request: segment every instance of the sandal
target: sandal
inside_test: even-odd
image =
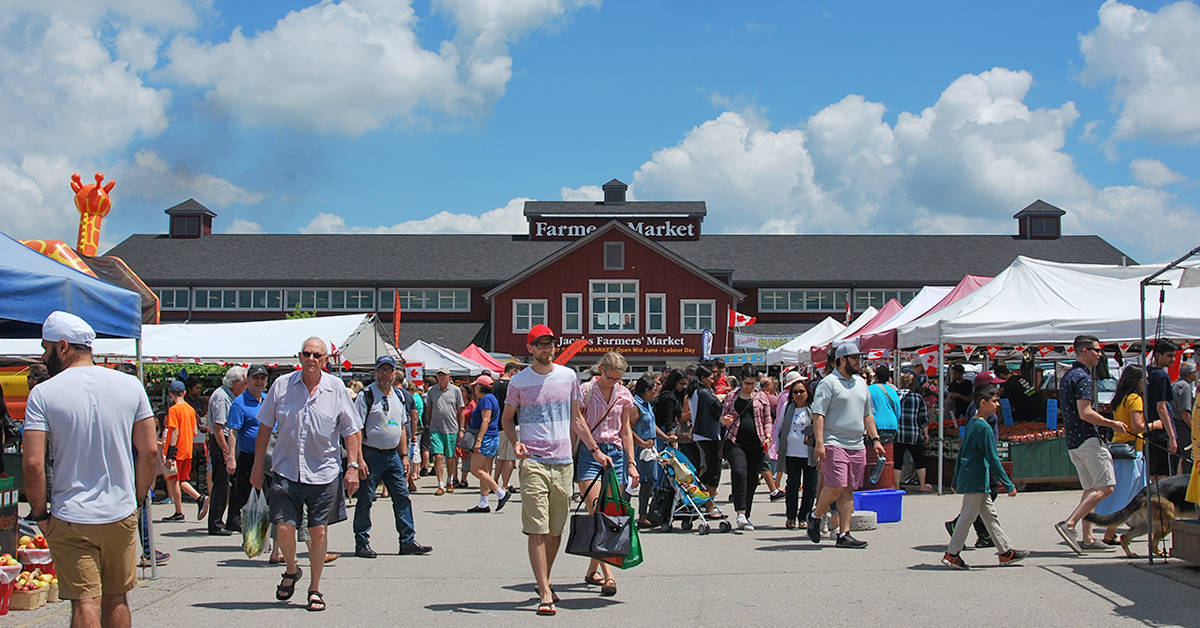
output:
[[[552,616],[556,615],[556,605],[552,602],[539,602],[537,609],[536,614],[540,616]]]
[[[785,528],[790,529],[795,529],[797,524],[795,520],[793,519],[787,519],[785,523]]]
[[[296,584],[301,577],[303,573],[301,568],[297,567],[296,573],[284,573],[280,583],[277,587],[276,594],[276,599],[280,601],[285,601],[291,599],[294,594]]]
[[[324,560],[324,563],[332,563],[340,557],[340,553],[326,553]]]
[[[609,578],[604,581],[601,591],[601,596],[608,597],[615,596],[617,592],[617,588],[615,579]]]
[[[797,528],[803,530],[807,530],[808,528],[808,523],[806,520],[802,520],[797,523]]]
[[[606,582],[599,572],[594,572],[585,576],[584,584],[588,585],[603,586]]]
[[[307,601],[306,610],[312,612],[324,611],[327,608],[322,594],[318,591],[309,591]]]

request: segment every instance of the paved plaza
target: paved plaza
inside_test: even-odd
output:
[[[599,598],[598,588],[582,585],[586,560],[560,554],[554,573],[555,587],[562,598],[556,618],[535,616],[536,597],[520,528],[519,494],[501,513],[465,514],[478,495],[468,490],[433,497],[430,478],[421,478],[421,489],[414,499],[419,541],[436,547],[431,556],[398,556],[387,500],[375,503],[373,545],[381,556],[371,561],[354,557],[350,521],[331,527],[331,549],[344,555],[325,570],[322,587],[330,607],[322,614],[303,610],[308,568],[290,604],[272,600],[282,568],[266,565],[266,555],[250,560],[241,552],[238,538],[207,537],[190,504],[185,507],[186,523],[157,524],[159,547],[173,555],[157,581],[143,581],[130,597],[135,624],[163,626],[340,626],[435,625],[494,626],[538,623],[570,625],[654,625],[765,626],[785,623],[839,625],[912,625],[1109,626],[1123,624],[1199,626],[1196,582],[1199,574],[1175,561],[1163,567],[1109,553],[1076,557],[1053,532],[1052,523],[1066,516],[1077,499],[1077,492],[1024,493],[1015,498],[1000,497],[997,510],[1016,546],[1033,551],[1024,564],[997,568],[994,550],[971,549],[962,553],[972,572],[949,571],[938,562],[948,539],[942,523],[957,514],[961,499],[952,495],[905,496],[902,522],[855,535],[871,543],[867,550],[838,550],[828,541],[816,547],[801,532],[784,529],[783,502],[770,503],[761,491],[752,518],[759,530],[747,534],[643,533],[645,564],[617,575],[619,591],[615,598]],[[68,604],[55,604],[33,612],[11,612],[0,625],[66,625]],[[170,506],[154,506],[156,518],[170,513]]]

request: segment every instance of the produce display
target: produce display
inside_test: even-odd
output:
[[[17,556],[6,553],[0,554],[0,615],[6,614],[10,608],[16,610],[33,610],[49,602],[59,602],[58,589],[58,578],[50,555],[48,541],[42,534],[32,536],[21,536],[18,541]]]
[[[1065,429],[1049,430],[1043,422],[1030,422],[1026,423],[1016,423],[1012,425],[999,425],[999,439],[1016,443],[1046,440],[1060,437],[1065,435]]]
[[[22,571],[17,578],[15,591],[35,591],[39,589],[49,589],[52,584],[58,584],[58,580],[56,576],[52,574],[44,573],[39,569],[35,568],[32,572],[28,571]],[[1,558],[8,555],[0,555]]]

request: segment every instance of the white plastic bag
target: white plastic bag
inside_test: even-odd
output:
[[[242,509],[242,519],[243,549],[248,558],[254,558],[262,552],[269,529],[269,511],[266,499],[262,489],[252,489],[249,499]]]

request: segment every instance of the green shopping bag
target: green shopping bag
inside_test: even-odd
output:
[[[630,516],[631,537],[630,552],[625,556],[615,556],[599,559],[609,564],[622,569],[628,569],[643,563],[643,557],[634,510],[627,500],[614,467],[608,466],[603,486],[602,503],[602,511],[606,514],[614,516]]]

